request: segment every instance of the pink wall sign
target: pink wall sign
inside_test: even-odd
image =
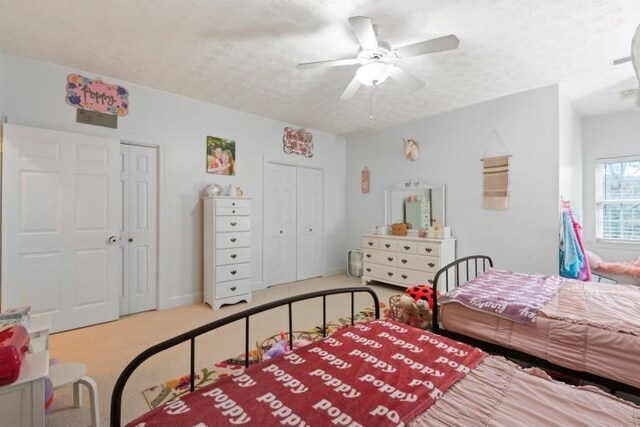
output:
[[[284,129],[283,142],[283,148],[286,154],[294,153],[299,155],[303,155],[309,158],[313,156],[313,151],[312,134],[303,129],[295,130],[289,126]]]
[[[99,79],[93,80],[78,74],[69,74],[67,78],[66,93],[66,100],[68,104],[74,107],[120,116],[126,116],[128,113],[129,99],[128,101],[129,94],[128,90],[122,86],[106,83]]]

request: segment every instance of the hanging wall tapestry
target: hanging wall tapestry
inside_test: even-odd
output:
[[[369,167],[365,167],[362,172],[361,175],[361,191],[364,195],[365,194],[369,193],[370,187],[370,172],[368,168]]]
[[[501,209],[508,209],[509,199],[509,163],[510,155],[503,155],[505,156],[491,157],[482,159],[483,165],[483,174],[484,178],[483,193],[483,207],[486,209],[500,210]]]
[[[119,116],[126,116],[128,113],[129,101],[129,93],[127,89],[122,86],[106,83],[99,79],[93,80],[78,74],[69,74],[67,77],[66,94],[66,100],[68,104],[74,107]]]
[[[313,156],[313,152],[312,133],[303,129],[295,130],[290,127],[284,128],[283,145],[284,152],[288,154],[294,153],[299,155],[303,155],[309,158]]]
[[[236,141],[211,136],[207,136],[206,141],[206,169],[207,173],[222,175],[236,175]]]

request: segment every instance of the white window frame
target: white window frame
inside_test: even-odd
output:
[[[617,239],[607,238],[603,238],[602,227],[604,198],[603,193],[603,166],[607,164],[615,163],[636,162],[640,161],[640,155],[627,155],[629,156],[624,156],[596,159],[595,164],[595,221],[596,241],[615,243],[619,243],[635,245],[640,245],[640,240]],[[631,203],[638,203],[640,200],[633,199],[628,202]]]

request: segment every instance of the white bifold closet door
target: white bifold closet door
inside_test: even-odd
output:
[[[157,283],[157,176],[157,148],[121,143],[121,187],[122,207],[120,241],[122,264],[122,280],[120,290],[120,314],[123,315],[155,309],[157,305],[156,301]]]
[[[323,275],[323,171],[318,169],[272,163],[267,163],[265,167],[264,220],[265,233],[263,257],[265,285],[269,286]]]
[[[2,309],[21,306],[30,306],[33,314],[44,313],[52,315],[53,331],[61,331],[116,319],[119,315],[118,294],[121,267],[117,243],[120,204],[118,188],[120,176],[119,165],[120,140],[13,125],[3,125],[4,149],[2,175]]]

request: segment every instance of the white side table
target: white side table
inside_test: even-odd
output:
[[[52,383],[53,390],[55,390],[69,385],[73,385],[73,399],[75,408],[79,408],[82,400],[80,385],[84,385],[88,388],[90,395],[90,405],[92,421],[92,426],[97,427],[99,424],[99,408],[97,386],[94,380],[86,375],[86,365],[79,363],[65,362],[49,366],[49,377]]]
[[[19,377],[14,383],[0,387],[0,412],[2,425],[21,427],[41,426],[45,425],[45,399],[44,378],[48,375],[49,361],[48,351],[43,351],[36,353],[28,354],[23,358]]]

